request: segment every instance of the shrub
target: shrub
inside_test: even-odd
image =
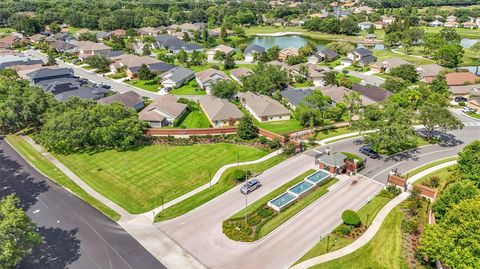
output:
[[[345,224],[355,226],[353,227],[358,227],[361,223],[360,217],[359,216],[355,211],[351,210],[345,210],[342,214],[342,219]]]
[[[398,196],[401,192],[400,188],[399,190],[395,185],[388,185],[386,188],[386,190],[390,193],[395,196]]]
[[[349,234],[353,229],[353,226],[348,225],[344,224],[341,224],[341,225],[334,229],[333,233],[344,236]]]
[[[259,142],[262,144],[266,144],[268,141],[268,139],[262,136],[259,137]]]
[[[237,169],[233,171],[233,177],[234,177],[236,181],[244,181],[246,176],[245,172],[243,170]]]
[[[436,176],[432,176],[432,178],[431,176],[428,182],[428,185],[433,188],[435,188],[439,187],[440,183],[440,177]]]
[[[267,141],[268,145],[271,149],[275,149],[281,147],[281,144],[279,139],[278,138],[274,138],[276,139],[270,140]]]

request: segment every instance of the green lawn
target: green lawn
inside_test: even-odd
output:
[[[129,80],[123,81],[126,83],[139,88],[149,91],[154,92],[158,92],[161,85],[156,83],[153,81],[147,81],[136,79],[134,80]]]
[[[466,114],[477,119],[480,119],[480,114],[476,113],[468,113]]]
[[[338,128],[332,128],[318,131],[315,137],[315,140],[319,141],[325,139],[340,135],[356,132],[356,130],[353,130],[348,127],[342,127]]]
[[[353,239],[341,236],[330,234],[330,240],[325,237],[312,248],[301,258],[296,262],[296,264],[301,262],[323,254],[327,253],[327,242],[329,252],[342,248],[346,246],[354,241]],[[372,199],[372,200],[357,211],[361,219],[362,223],[367,224],[367,214],[368,216],[368,224],[371,224],[372,221],[376,216],[381,209],[392,199],[392,195],[385,191],[382,191]]]
[[[292,86],[295,88],[303,88],[313,86],[312,83],[311,83],[307,81],[306,82],[300,83],[294,83]]]
[[[279,155],[257,164],[247,165],[227,169],[223,174],[218,182],[211,187],[187,199],[168,208],[156,215],[155,222],[171,219],[186,213],[215,198],[234,187],[239,183],[234,176],[234,170],[239,169],[244,171],[248,170],[254,174],[260,173],[278,164],[287,158],[283,155]]]
[[[409,62],[417,65],[430,64],[435,63],[435,61],[430,59],[422,58],[418,58],[411,55],[402,54],[393,52],[393,51],[386,49],[384,50],[374,50],[373,53],[378,59],[378,61],[382,61],[389,58],[399,58]]]
[[[11,135],[6,137],[6,139],[15,149],[19,151],[24,158],[49,178],[58,184],[71,191],[78,197],[112,219],[117,220],[121,217],[119,214],[88,194],[62,172],[57,169],[52,163],[37,151],[21,137]]]
[[[297,131],[304,129],[304,128],[298,120],[292,118],[292,119],[284,121],[261,122],[256,121],[256,125],[261,128],[281,135]]]
[[[188,83],[178,88],[172,90],[170,93],[176,95],[205,95],[206,93],[207,92],[201,89],[200,89],[194,79]]]
[[[427,175],[415,182],[416,185],[422,185],[429,186],[428,182],[429,182],[431,177],[436,176],[438,176],[440,180],[440,184],[439,185],[436,189],[441,190],[450,182],[453,180],[458,179],[454,177],[449,176],[451,175],[451,171],[453,170],[455,166],[449,166],[451,167],[446,167],[438,170]]]
[[[208,119],[202,110],[200,109],[198,104],[196,104],[193,108],[191,105],[191,110],[179,124],[178,126],[179,126],[187,128],[207,128],[211,127],[211,125]]]
[[[14,30],[16,29],[5,27],[0,27],[0,33],[8,33],[16,31]]]
[[[131,213],[141,213],[152,209],[161,205],[162,199],[167,202],[184,194],[208,182],[215,172],[223,165],[236,162],[238,153],[241,161],[255,160],[264,156],[269,153],[252,147],[223,143],[216,144],[198,144],[182,146],[152,145],[125,151],[109,150],[97,153],[82,153],[67,155],[59,155],[55,156],[92,187]]]
[[[403,214],[397,206],[387,217],[379,230],[372,240],[356,251],[350,254],[335,260],[317,265],[311,268],[318,269],[341,269],[376,268],[401,269],[402,258],[401,257],[402,244],[401,225]]]
[[[343,74],[345,73],[339,72],[336,75],[337,81],[341,80],[343,77],[347,77],[352,83],[359,83],[363,80],[357,77],[347,75]]]
[[[359,41],[363,40],[363,36],[354,36],[338,35],[320,32],[314,31],[309,31],[300,27],[296,26],[256,26],[254,27],[245,28],[245,31],[248,36],[252,36],[258,34],[267,34],[281,32],[299,32],[303,35],[312,38],[316,39],[336,41],[341,40],[350,41],[354,42],[355,41]]]
[[[455,28],[456,32],[463,38],[465,38],[478,39],[480,35],[480,29],[476,28],[477,29]],[[440,32],[443,28],[444,27],[428,27],[424,26],[426,27],[420,27],[428,34],[436,34]]]
[[[402,176],[407,177],[411,177],[430,168],[438,165],[444,163],[452,161],[457,159],[457,156],[453,156],[455,157],[450,157],[441,159],[427,164],[420,167],[416,168],[411,171]]]

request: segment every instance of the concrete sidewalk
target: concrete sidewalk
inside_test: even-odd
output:
[[[337,259],[352,253],[367,244],[375,235],[381,227],[383,222],[390,212],[392,210],[398,205],[409,197],[410,193],[408,192],[404,192],[393,199],[381,209],[365,233],[359,238],[352,243],[338,250],[319,256],[310,259],[289,268],[292,269],[306,269],[322,263]],[[452,165],[456,164],[456,161],[448,161],[450,162],[443,163],[427,169],[411,177],[407,182],[410,184],[433,172]]]

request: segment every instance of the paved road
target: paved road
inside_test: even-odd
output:
[[[38,248],[19,266],[26,269],[37,268],[47,269],[51,268],[92,269],[113,269],[166,268],[115,222],[109,219],[92,207],[44,177],[31,167],[0,137],[0,197],[14,193],[21,199],[22,205],[31,219],[36,223],[45,242]]]
[[[81,68],[72,64],[68,64],[60,60],[57,60],[58,66],[62,68],[66,67],[67,68],[73,68],[75,75],[80,77],[85,78],[96,83],[102,83],[111,86],[113,90],[121,93],[129,91],[136,91],[139,95],[147,97],[153,99],[159,98],[159,95],[153,92],[147,91],[133,87],[127,84],[115,81],[111,79],[103,77],[100,75],[92,71],[88,71]],[[45,60],[46,61],[47,56],[46,56],[35,50],[29,50],[24,53],[33,57]]]
[[[239,193],[239,186],[193,211],[175,219],[157,224],[159,228],[163,230],[207,266],[214,268],[285,268],[289,266],[316,242],[320,234],[325,234],[339,224],[342,211],[349,208],[356,209],[362,205],[380,189],[386,181],[388,173],[393,169],[397,169],[399,173],[404,173],[414,168],[435,160],[456,155],[465,145],[476,139],[480,139],[480,128],[477,122],[459,114],[458,118],[467,123],[465,129],[442,135],[445,141],[439,145],[431,145],[377,160],[367,159],[367,166],[361,173],[372,179],[359,180],[357,184],[346,184],[329,193],[313,205],[283,225],[277,230],[260,242],[249,244],[240,243],[229,240],[222,234],[221,225],[223,221],[244,207],[244,196]],[[333,147],[331,151],[344,151],[357,153],[359,147],[364,143],[358,138],[351,138],[312,150],[284,162],[268,170],[258,177],[264,186],[249,195],[249,203],[253,202],[313,166],[315,151],[324,151],[326,147]]]
[[[349,71],[349,75],[360,78],[361,79],[365,82],[362,83],[366,85],[368,84],[372,85],[379,86],[385,82],[385,80],[379,77],[371,75],[364,74],[356,71]]]

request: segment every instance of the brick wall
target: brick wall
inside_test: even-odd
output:
[[[214,135],[218,135],[235,134],[237,130],[237,127],[228,127],[226,128],[209,128],[187,129],[175,129],[155,128],[151,128],[147,129],[146,134],[152,136],[191,136]]]

